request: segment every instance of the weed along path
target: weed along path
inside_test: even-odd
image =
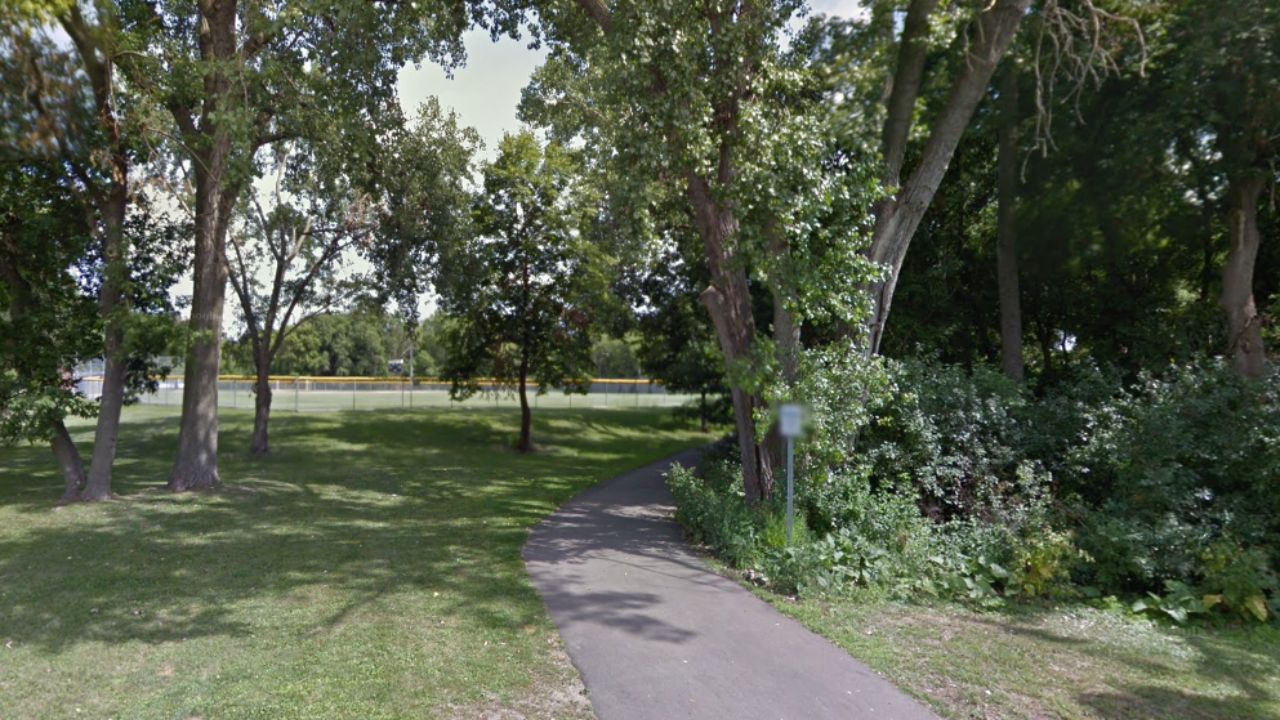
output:
[[[534,585],[542,596],[585,683],[599,720],[893,720],[936,720],[936,716],[862,664],[709,568],[686,546],[671,515],[671,499],[662,476],[674,460],[689,466],[696,461],[696,451],[691,451],[622,475],[582,493],[534,528],[523,553]]]

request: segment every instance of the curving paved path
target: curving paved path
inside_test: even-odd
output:
[[[584,492],[535,527],[523,553],[533,582],[542,596],[585,683],[599,720],[720,720],[936,720],[936,716],[832,644],[781,614],[734,582],[712,572],[685,544],[671,516],[671,498],[661,475],[675,462],[693,466],[698,456],[695,449],[620,476]]]

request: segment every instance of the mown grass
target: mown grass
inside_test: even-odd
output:
[[[222,413],[220,468],[226,487],[208,493],[173,495],[161,489],[176,447],[177,413],[167,408],[128,408],[116,468],[116,502],[55,507],[60,484],[47,447],[0,448],[0,716],[7,718],[409,718],[482,716],[502,707],[535,716],[587,713],[580,701],[551,705],[577,677],[564,661],[556,633],[526,574],[520,554],[528,528],[586,486],[705,440],[662,410],[544,411],[535,418],[536,455],[520,456],[509,450],[518,417],[509,411],[446,411],[279,415],[273,421],[273,455],[257,462],[246,458],[252,416],[245,412]],[[92,429],[86,425],[75,430],[86,456]]]
[[[1106,611],[1085,607],[1050,609],[1020,607],[1003,613],[977,613],[957,607],[900,605],[865,598],[792,601],[775,595],[768,598],[777,608],[828,638],[946,718],[996,720],[1280,720],[1280,629],[1273,625],[1246,629],[1171,628],[1116,610]]]

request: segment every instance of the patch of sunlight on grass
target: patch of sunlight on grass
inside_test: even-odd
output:
[[[902,605],[865,597],[796,601],[765,595],[778,608],[829,639],[947,718],[1123,720],[1280,720],[1280,628],[1272,626],[1230,629],[1176,628],[1114,611],[1080,607],[1055,608],[1015,607],[1005,613],[975,613],[959,607]]]
[[[46,447],[0,448],[0,694],[3,717],[403,718],[461,715],[566,679],[554,629],[528,579],[520,554],[529,527],[587,486],[707,440],[661,410],[539,410],[534,417],[534,455],[511,452],[519,415],[511,411],[398,411],[276,415],[272,425],[273,455],[255,462],[246,456],[253,421],[250,411],[221,412],[220,470],[225,486],[213,492],[173,495],[162,489],[176,449],[177,409],[133,406],[125,411],[115,483],[120,499],[108,503],[54,507],[62,484]],[[71,432],[87,456],[94,426],[76,421]]]

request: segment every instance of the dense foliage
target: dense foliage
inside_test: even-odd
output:
[[[810,385],[815,406],[860,392],[866,410],[815,425],[799,466],[798,502],[811,538],[785,550],[767,539],[777,507],[744,508],[722,478],[734,469],[713,458],[700,479],[682,472],[672,478],[681,518],[692,535],[782,590],[869,587],[904,595],[937,594],[986,605],[1014,596],[1140,596],[1138,607],[1185,618],[1186,613],[1222,611],[1244,618],[1270,619],[1279,601],[1276,571],[1280,557],[1280,377],[1247,384],[1217,360],[1177,365],[1124,382],[1120,374],[1086,366],[1038,395],[983,365],[969,371],[931,361],[906,361],[867,372],[855,382]]]

